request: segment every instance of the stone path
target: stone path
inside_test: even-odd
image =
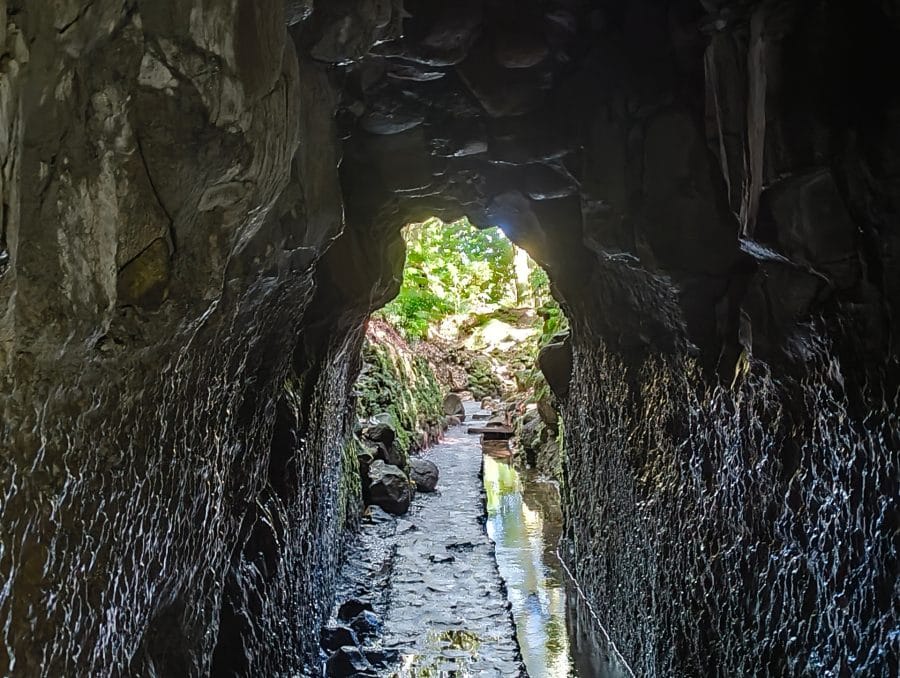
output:
[[[463,425],[450,429],[444,442],[424,455],[441,469],[437,493],[417,495],[407,516],[395,520],[378,511],[364,531],[344,573],[343,595],[366,596],[384,623],[379,637],[382,648],[399,652],[399,664],[380,671],[379,675],[412,678],[419,676],[525,676],[504,586],[494,558],[494,547],[484,529],[485,512],[481,474],[482,454],[478,436],[468,436]]]

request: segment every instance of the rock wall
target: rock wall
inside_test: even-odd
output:
[[[342,313],[321,314],[334,300],[324,250],[344,230],[334,89],[326,71],[295,45],[281,1],[24,2],[0,2],[0,42],[5,52],[0,80],[3,217],[0,250],[0,405],[3,416],[0,464],[0,675],[279,675],[308,667],[316,630],[326,607],[351,490],[342,483],[350,391],[358,364],[362,320],[376,303],[370,279],[363,297],[341,299]]]
[[[649,359],[641,365],[627,365],[602,348],[576,350],[575,371],[567,416],[568,444],[602,452],[569,455],[566,468],[567,553],[576,573],[637,675],[891,676],[898,671],[898,652],[892,629],[896,627],[896,539],[898,504],[896,395],[889,401],[871,400],[864,420],[854,419],[834,359],[823,344],[802,380],[778,381],[762,364],[755,364],[731,386],[704,387],[693,363]]]
[[[432,215],[500,226],[546,268],[572,325],[572,379],[548,378],[563,403],[568,458],[564,469],[573,564],[626,656],[646,675],[896,674],[896,427],[900,97],[890,74],[898,72],[898,12],[890,2],[694,0],[469,0],[460,3],[274,0],[65,0],[53,3],[0,1],[0,195],[0,445],[0,673],[32,675],[269,675],[315,669],[310,657],[353,495],[343,453],[364,320],[397,291],[404,254],[400,226]]]

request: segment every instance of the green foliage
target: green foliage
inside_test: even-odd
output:
[[[535,306],[538,307],[543,305],[556,303],[550,294],[550,283],[549,276],[543,268],[535,265],[529,274],[528,282],[535,302]]]
[[[385,310],[385,314],[409,339],[421,339],[425,337],[431,324],[443,317],[452,310],[446,302],[425,286],[420,286],[418,283],[407,285],[405,281],[397,298],[391,302]]]
[[[543,321],[537,349],[539,350],[552,341],[555,336],[569,329],[568,321],[561,308],[555,300],[550,298],[538,311]]]
[[[477,229],[465,219],[449,224],[431,218],[425,222],[408,226],[405,232],[407,255],[403,284],[397,298],[388,304],[382,312],[382,316],[401,329],[408,338],[419,339],[427,336],[428,328],[450,314],[469,313],[492,304],[515,303],[515,247],[497,228]]]

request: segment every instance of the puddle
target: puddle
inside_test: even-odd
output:
[[[612,664],[601,642],[602,634],[576,592],[567,586],[568,578],[555,552],[562,531],[562,519],[557,488],[553,483],[543,481],[530,472],[518,472],[506,461],[485,455],[484,460],[484,480],[487,503],[487,531],[496,546],[496,556],[500,572],[506,582],[522,655],[530,678],[623,678],[629,675]]]

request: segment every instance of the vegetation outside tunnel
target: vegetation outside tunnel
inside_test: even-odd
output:
[[[551,295],[548,276],[525,252],[514,245],[499,228],[476,229],[466,218],[448,224],[434,218],[406,226],[403,233],[407,249],[402,285],[396,298],[374,314],[367,333],[363,371],[357,384],[357,412],[363,424],[377,420],[390,424],[397,431],[398,445],[405,451],[414,451],[430,444],[441,421],[441,391],[467,394],[478,401],[488,396],[501,399],[521,434],[520,439],[529,461],[541,460],[542,471],[559,478],[560,438],[556,415],[539,417],[535,408],[540,402],[546,415],[555,406],[547,384],[536,363],[537,352],[567,328],[566,316]],[[550,454],[540,454],[539,449],[551,449]]]

